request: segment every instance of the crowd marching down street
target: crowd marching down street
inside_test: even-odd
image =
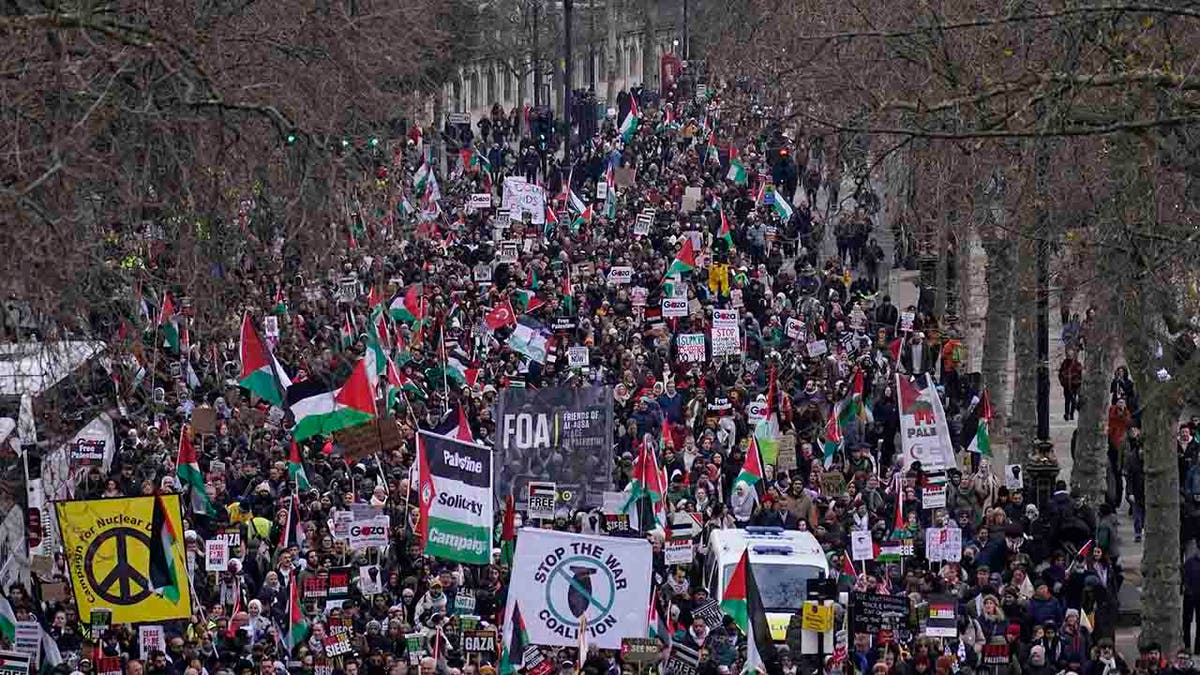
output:
[[[842,191],[843,177],[866,175],[865,159],[844,151],[851,145],[733,113],[718,91],[670,105],[635,90],[575,149],[570,166],[544,154],[524,119],[499,111],[468,135],[448,126],[438,146],[416,129],[385,153],[370,188],[390,195],[386,211],[350,207],[343,248],[323,279],[291,274],[285,256],[249,256],[232,274],[247,290],[222,324],[205,326],[190,310],[196,287],[142,285],[121,334],[108,344],[116,386],[112,447],[76,444],[85,470],[45,514],[45,532],[24,562],[7,561],[0,607],[0,671],[100,675],[554,675],[869,673],[873,675],[1091,675],[1195,673],[1189,650],[1166,654],[1155,644],[1124,655],[1115,648],[1122,570],[1116,515],[1145,505],[1130,382],[1115,384],[1109,436],[1121,451],[1115,499],[1092,505],[1059,485],[1039,503],[1020,471],[993,459],[989,428],[996,405],[968,365],[965,326],[892,302],[879,201],[868,180]],[[1193,528],[1185,527],[1185,603],[1197,612],[1200,566]],[[1189,436],[1181,456],[1181,484],[1200,493],[1199,444]],[[1068,363],[1063,388],[1079,378]]]

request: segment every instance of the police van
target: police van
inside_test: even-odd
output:
[[[773,640],[784,642],[790,617],[802,608],[806,595],[808,581],[829,578],[828,562],[820,545],[811,533],[784,529],[777,527],[750,527],[742,529],[720,529],[711,531],[704,573],[705,585],[711,597],[720,602],[726,587],[744,551],[749,548],[749,558],[759,592],[766,610]]]

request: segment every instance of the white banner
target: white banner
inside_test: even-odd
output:
[[[926,528],[926,559],[932,562],[960,562],[962,554],[962,531],[955,527],[946,527],[942,528]]]
[[[524,178],[518,177],[506,177],[504,183],[504,190],[502,208],[509,211],[510,220],[523,221],[524,214],[528,212],[531,216],[531,223],[537,225],[543,225],[545,221],[545,193],[542,187],[535,184],[525,182]]]
[[[512,577],[522,581],[509,590],[506,615],[511,617],[517,602],[527,630],[530,644],[546,646],[578,646],[580,617],[586,617],[587,642],[601,649],[619,650],[623,638],[642,638],[646,634],[653,551],[646,540],[575,534],[538,529],[524,528],[518,534]],[[506,625],[506,645],[510,635],[511,625]]]
[[[901,437],[904,456],[904,471],[908,471],[914,461],[920,461],[923,470],[927,473],[956,468],[956,463],[945,413],[935,389],[927,374],[923,389],[917,389],[920,383],[909,380],[907,376],[898,373],[896,377],[900,408]]]

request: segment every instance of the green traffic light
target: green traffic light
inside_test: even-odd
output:
[[[286,137],[286,145],[294,145],[297,140],[297,135],[294,133],[289,133]]]
[[[378,146],[379,142],[378,138],[374,137],[369,138],[369,143],[370,147],[374,148]]]

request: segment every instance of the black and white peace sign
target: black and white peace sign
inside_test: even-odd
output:
[[[131,528],[120,527],[104,531],[90,544],[85,554],[84,564],[89,582],[98,597],[115,605],[134,605],[148,597],[152,591],[148,576],[130,563],[130,546],[140,547],[149,552],[151,544],[149,536],[141,531]],[[102,572],[103,577],[97,580],[97,562],[111,560],[115,561],[111,568]]]

